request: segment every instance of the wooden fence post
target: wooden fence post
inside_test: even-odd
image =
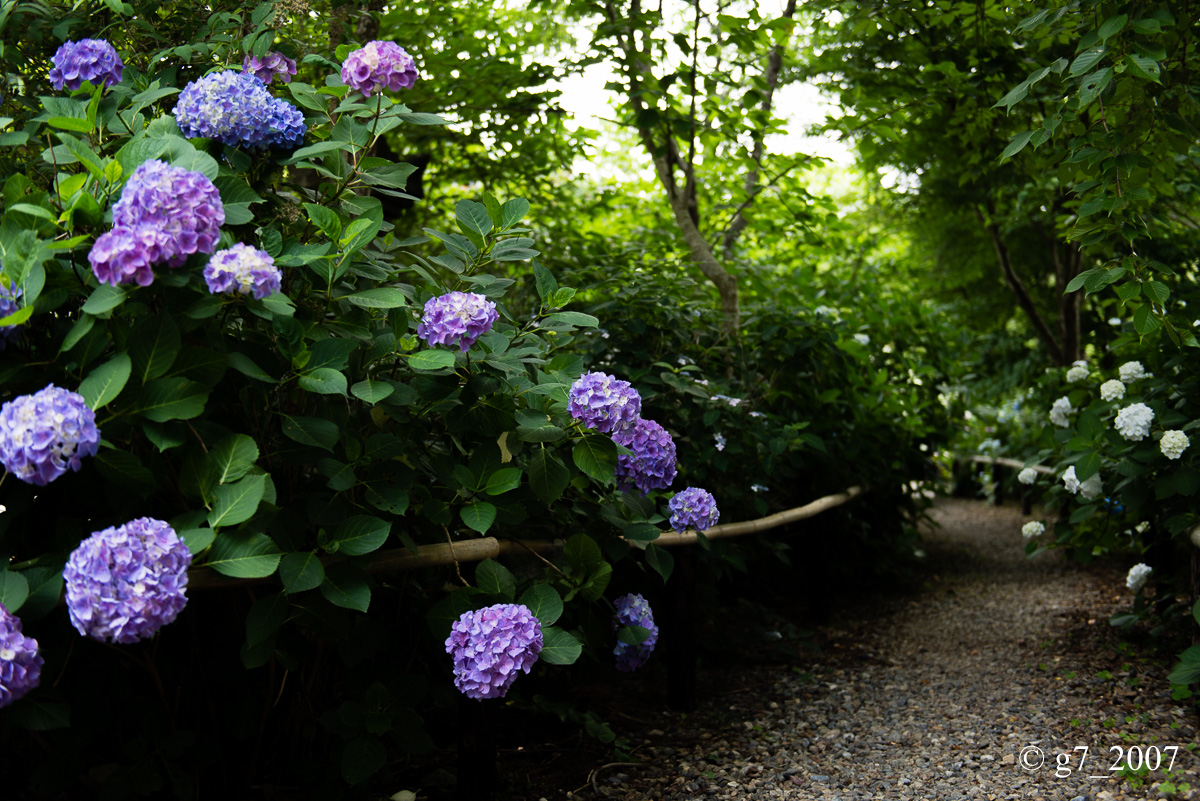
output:
[[[674,569],[666,587],[668,599],[668,626],[664,632],[667,648],[668,694],[668,705],[673,711],[690,712],[696,708],[696,654],[694,608],[695,555],[692,548],[683,548],[676,554]]]

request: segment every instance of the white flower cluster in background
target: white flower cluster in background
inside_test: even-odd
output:
[[[1055,401],[1050,411],[1049,416],[1051,422],[1055,425],[1066,428],[1070,426],[1070,422],[1067,416],[1074,411],[1069,399],[1065,396]]]
[[[1018,482],[1025,485],[1031,485],[1037,482],[1037,471],[1031,467],[1026,467],[1019,472],[1017,478]]]
[[[1180,430],[1171,430],[1163,433],[1160,443],[1160,447],[1161,451],[1168,459],[1175,460],[1180,458],[1184,450],[1188,448],[1190,444],[1189,438]]]
[[[1119,411],[1114,422],[1115,427],[1122,437],[1128,441],[1142,441],[1149,433],[1151,424],[1154,418],[1154,410],[1142,403],[1135,403]]]
[[[1107,402],[1123,399],[1125,392],[1125,385],[1122,381],[1115,379],[1111,379],[1100,385],[1100,395],[1102,399]]]
[[[1073,383],[1087,379],[1089,373],[1086,361],[1077,361],[1066,371],[1066,381]]]
[[[1148,375],[1140,361],[1132,361],[1122,364],[1119,368],[1119,375],[1122,382],[1128,384],[1145,377]]]
[[[1145,585],[1149,577],[1152,572],[1152,568],[1143,563],[1138,563],[1129,570],[1126,582],[1128,588],[1135,593],[1139,592]]]
[[[1039,521],[1031,521],[1024,524],[1022,528],[1022,536],[1026,539],[1030,539],[1039,536],[1045,532],[1045,524]]]
[[[1073,494],[1081,494],[1086,500],[1093,500],[1099,497],[1103,492],[1102,480],[1097,472],[1082,483],[1077,478],[1074,465],[1070,467],[1062,474],[1061,478],[1067,491]]]

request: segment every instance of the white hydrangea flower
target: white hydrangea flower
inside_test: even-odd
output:
[[[1125,384],[1120,380],[1114,378],[1103,383],[1100,387],[1100,395],[1103,401],[1111,401],[1123,399],[1125,392]]]
[[[1103,484],[1098,472],[1081,483],[1079,489],[1081,495],[1088,500],[1093,500],[1099,497],[1103,494]]]
[[[1017,478],[1019,483],[1027,485],[1032,485],[1036,483],[1038,473],[1033,467],[1026,467],[1019,472]]]
[[[1154,418],[1154,411],[1143,403],[1135,403],[1120,410],[1115,419],[1114,424],[1118,432],[1128,441],[1142,441],[1149,433],[1151,424]]]
[[[853,339],[861,345],[866,346],[870,344],[870,336],[864,333],[858,333],[853,335]]]
[[[1172,460],[1179,459],[1184,451],[1190,446],[1190,440],[1181,430],[1171,430],[1163,433],[1160,443],[1160,448],[1162,452],[1167,458]]]
[[[1070,466],[1060,477],[1064,484],[1067,491],[1073,494],[1078,494],[1081,484],[1076,477],[1075,466]]]
[[[1066,377],[1066,381],[1073,383],[1086,379],[1089,373],[1088,369],[1085,364],[1081,365],[1078,363],[1067,370]]]
[[[1039,521],[1031,521],[1024,524],[1022,528],[1022,536],[1026,539],[1030,539],[1039,536],[1045,532],[1045,524]]]
[[[1049,416],[1051,422],[1055,425],[1066,428],[1070,426],[1070,422],[1067,415],[1071,414],[1074,410],[1068,398],[1062,397],[1055,401],[1050,411]]]
[[[1120,366],[1119,371],[1120,380],[1127,384],[1131,383],[1146,376],[1144,368],[1140,361],[1131,361],[1125,363]]]
[[[714,435],[715,446],[718,451],[723,451],[726,445],[726,438],[722,434],[718,433]]]
[[[764,492],[768,491],[768,487],[764,485],[758,484],[753,484],[750,489],[756,493]]]
[[[1129,570],[1126,582],[1128,588],[1135,593],[1140,592],[1145,585],[1149,577],[1152,572],[1152,568],[1143,563],[1138,563]]]

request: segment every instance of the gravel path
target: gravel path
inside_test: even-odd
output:
[[[1200,799],[1200,760],[1195,752],[1197,715],[1169,696],[1164,679],[1170,665],[1144,656],[1149,650],[1122,645],[1106,623],[1115,608],[1129,603],[1118,568],[1068,566],[1054,552],[1029,562],[1022,552],[1020,509],[943,499],[932,514],[942,527],[927,533],[928,568],[923,592],[855,611],[819,632],[820,650],[786,665],[701,670],[702,708],[694,715],[645,710],[641,726],[621,731],[637,764],[612,764],[593,772],[581,789],[542,795],[548,799],[609,797],[626,801],[673,799],[1082,799],[1160,798],[1175,788],[1175,798]],[[1158,771],[1129,780],[1109,770],[1120,750],[1163,760]],[[1071,762],[1056,771],[1058,757]],[[1174,755],[1172,774],[1163,770]],[[1083,745],[1089,749],[1080,771]]]

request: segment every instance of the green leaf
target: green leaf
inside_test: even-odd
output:
[[[576,575],[585,576],[594,572],[604,561],[599,547],[589,534],[577,533],[567,539],[564,546],[564,557]]]
[[[543,628],[556,622],[560,617],[564,609],[562,598],[553,586],[543,583],[531,585],[521,596],[519,602],[529,608],[532,614],[537,617]]]
[[[371,590],[367,579],[363,571],[346,562],[339,562],[329,566],[326,570],[325,578],[320,587],[321,594],[331,603],[337,606],[365,613],[368,611],[371,597]]]
[[[0,602],[10,613],[15,615],[25,602],[29,594],[29,587],[25,576],[20,573],[3,570],[0,573]]]
[[[94,457],[97,468],[107,481],[143,494],[152,491],[157,485],[156,476],[133,454],[121,450],[104,448]]]
[[[1101,42],[1104,42],[1124,29],[1127,23],[1129,18],[1127,14],[1120,14],[1108,18],[1101,25],[1097,31],[1097,34]]]
[[[552,503],[562,495],[568,485],[570,474],[566,467],[553,455],[543,447],[535,451],[531,458],[528,471],[530,487],[536,496],[548,505]]]
[[[653,524],[645,522],[635,523],[624,530],[623,535],[625,539],[638,542],[649,542],[654,540],[661,536],[661,532],[659,528]]]
[[[348,295],[345,299],[355,305],[365,308],[377,308],[388,309],[405,307],[409,305],[409,301],[404,292],[399,289],[391,287],[379,287]]]
[[[284,593],[274,593],[258,599],[247,612],[245,624],[247,645],[253,646],[265,641],[274,635],[286,621],[290,611],[290,606]]]
[[[88,407],[94,410],[102,408],[118,396],[126,384],[131,374],[132,362],[128,354],[122,352],[109,361],[93,370],[79,385],[78,392],[84,399]]]
[[[253,379],[268,383],[277,383],[275,379],[264,371],[247,356],[239,352],[234,352],[229,354],[228,359],[229,366],[246,376]]]
[[[1029,143],[1030,139],[1033,135],[1033,131],[1025,131],[1015,135],[1003,152],[1001,156],[1002,161],[1010,158],[1020,152]]]
[[[551,321],[568,323],[568,324],[580,327],[597,327],[599,324],[599,319],[591,315],[578,312],[567,311],[554,313],[547,315],[546,319]]]
[[[352,556],[361,556],[372,552],[380,548],[388,538],[391,528],[391,522],[369,515],[356,515],[346,519],[337,528],[326,548],[329,552],[336,552]]]
[[[387,749],[379,739],[369,734],[365,734],[346,744],[341,761],[341,776],[348,785],[356,785],[365,781],[383,768],[387,760]]]
[[[366,499],[371,505],[380,510],[402,516],[407,510],[409,501],[407,492],[399,487],[389,486],[372,486],[367,489]]]
[[[588,601],[596,601],[602,596],[612,577],[612,566],[606,562],[601,562],[579,589],[581,596]]]
[[[499,495],[517,488],[520,484],[522,472],[519,468],[502,468],[489,476],[484,488],[486,494],[494,496]]]
[[[511,602],[515,596],[516,580],[512,573],[501,564],[491,559],[485,559],[477,565],[475,573],[475,582],[477,587],[484,592],[502,597],[505,602]]]
[[[267,535],[259,533],[223,532],[214,540],[206,565],[221,574],[235,578],[259,578],[270,576],[278,566],[282,555],[277,545]]]
[[[282,430],[285,436],[301,444],[315,446],[332,452],[340,436],[338,426],[332,421],[321,418],[299,417],[291,417],[283,415]]]
[[[1164,283],[1160,281],[1148,281],[1142,285],[1143,292],[1148,299],[1161,305],[1165,305],[1171,294],[1169,287]]]
[[[547,664],[560,665],[569,665],[574,663],[582,653],[582,644],[570,633],[559,628],[542,626],[543,646],[538,658]]]
[[[26,569],[19,574],[26,580],[28,592],[26,599],[20,607],[20,617],[27,623],[40,618],[53,610],[60,600],[64,583],[62,568],[57,566],[42,566]],[[10,613],[17,613],[10,606]],[[6,574],[0,572],[0,577]]]
[[[286,592],[291,593],[303,592],[318,587],[324,579],[325,575],[324,566],[315,551],[288,553],[282,559],[279,566],[279,574]]]
[[[647,563],[657,572],[658,572],[665,582],[669,579],[673,569],[674,561],[672,556],[664,549],[652,543],[646,547],[645,554]]]
[[[161,377],[170,368],[179,352],[181,345],[180,332],[171,314],[164,313],[143,320],[134,327],[129,344],[129,354],[133,361],[134,371],[141,383]]]
[[[1161,327],[1161,322],[1153,313],[1152,308],[1148,305],[1142,305],[1135,311],[1133,319],[1135,329],[1139,335],[1146,335],[1155,331]]]
[[[1099,453],[1093,451],[1084,455],[1076,464],[1076,477],[1081,482],[1085,481],[1098,473],[1102,464],[1102,459]]]
[[[102,314],[118,306],[124,301],[126,294],[125,290],[108,284],[102,284],[91,294],[81,309],[85,313],[93,315]]]
[[[1077,57],[1071,65],[1069,69],[1069,75],[1073,77],[1080,75],[1092,69],[1105,55],[1108,51],[1108,47],[1102,46],[1086,50]]]
[[[330,368],[319,368],[300,376],[297,381],[303,389],[313,393],[332,395],[347,395],[347,378],[340,372]]]
[[[597,482],[603,484],[610,484],[614,481],[618,455],[615,442],[609,437],[597,434],[587,435],[575,444],[572,454],[574,462],[581,471]]]
[[[1200,682],[1200,645],[1193,645],[1179,655],[1180,661],[1174,667],[1167,679],[1168,683],[1174,685],[1187,685]]]
[[[10,314],[0,318],[0,326],[15,326],[24,324],[32,315],[34,310],[34,306],[27,305]],[[63,351],[70,350],[64,342]],[[84,319],[90,320],[94,318],[86,317]]]
[[[215,538],[216,533],[210,528],[200,528],[186,529],[178,531],[178,536],[187,546],[193,557],[210,547]]]
[[[460,229],[470,238],[476,240],[476,246],[482,246],[483,240],[493,227],[493,223],[484,205],[475,201],[461,200],[455,205],[456,218]]]
[[[215,529],[224,526],[236,525],[250,519],[256,512],[265,492],[267,475],[249,475],[234,483],[217,486],[213,490],[213,507],[208,516],[209,526]]]
[[[513,226],[527,215],[530,209],[530,205],[528,201],[523,198],[513,198],[502,205],[501,210],[501,216],[499,225],[500,231],[506,231]]]
[[[535,278],[536,286],[539,297],[544,303],[548,303],[551,297],[558,288],[557,283],[550,271],[539,262],[535,260],[532,264]]]
[[[460,511],[460,517],[467,526],[484,535],[495,520],[497,510],[495,506],[487,502],[477,501],[464,506]]]
[[[169,420],[194,418],[203,412],[210,390],[203,385],[183,378],[168,378],[151,381],[144,386],[139,398],[137,411],[147,418],[156,422],[164,422]]]
[[[253,466],[259,457],[259,448],[252,438],[243,434],[233,434],[221,440],[211,451],[209,457],[213,464],[218,483],[227,484],[242,478]]]
[[[650,630],[644,627],[637,625],[631,625],[627,626],[622,626],[617,633],[617,639],[621,642],[634,646],[639,645],[644,642],[651,634]]]
[[[409,364],[412,369],[430,371],[439,370],[453,367],[455,363],[455,355],[452,351],[428,349],[416,352],[409,357]]]
[[[1135,53],[1131,53],[1126,56],[1126,63],[1129,67],[1130,73],[1141,79],[1157,83],[1160,82],[1161,70],[1159,65],[1154,59],[1147,56]]]
[[[395,390],[393,386],[387,383],[370,379],[366,379],[355,384],[350,388],[351,394],[369,404],[373,405],[391,396]]]
[[[323,206],[304,202],[304,207],[308,213],[309,220],[320,229],[330,240],[337,241],[342,234],[342,225],[337,213]]]

